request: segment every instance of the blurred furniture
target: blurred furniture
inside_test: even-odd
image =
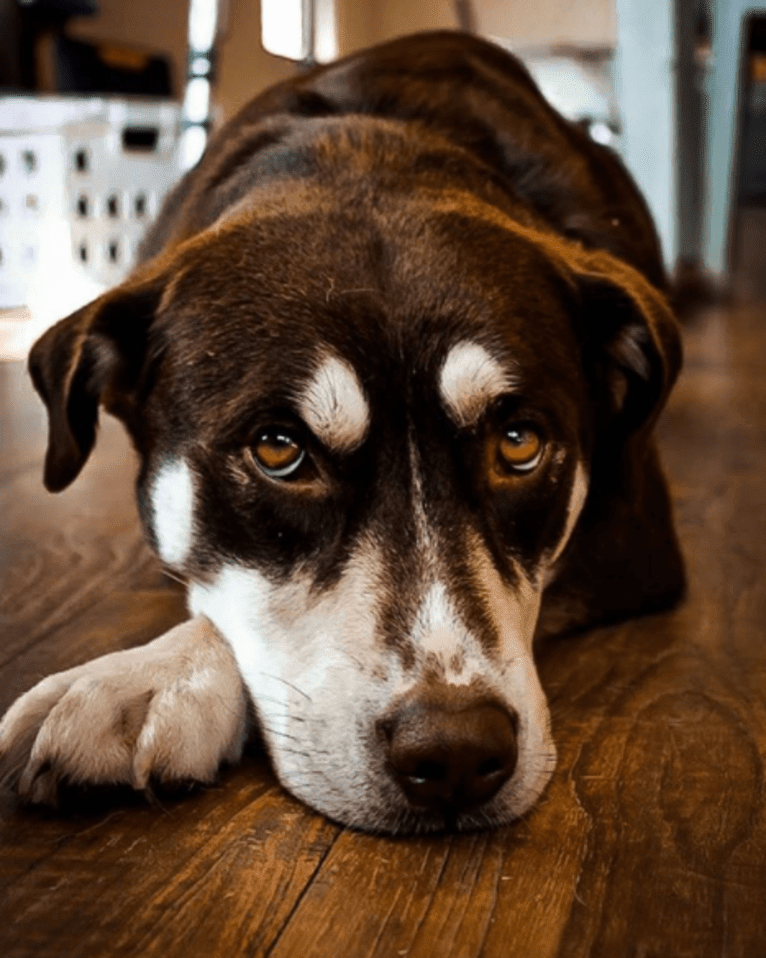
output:
[[[157,211],[164,194],[179,174],[178,149],[181,110],[177,103],[143,100],[136,98],[0,96],[0,308],[28,307],[33,321],[18,327],[27,344],[50,323],[119,281],[133,265],[142,233]]]
[[[667,266],[699,265],[720,285],[726,284],[731,270],[731,251],[737,201],[744,172],[751,182],[759,171],[761,147],[753,140],[757,133],[757,102],[747,102],[750,37],[756,18],[766,16],[766,3],[746,0],[617,0],[619,26],[617,84],[622,122],[622,153],[648,200],[660,233]],[[700,16],[706,20],[704,33],[710,37],[709,51],[699,33]]]
[[[36,50],[40,37],[53,31],[60,32],[70,17],[94,15],[98,10],[97,0],[0,0],[0,88],[35,90],[37,86]]]
[[[165,54],[127,45],[118,39],[113,42],[91,42],[67,36],[66,28],[71,17],[98,14],[97,0],[0,0],[0,91],[14,92],[27,91],[36,93],[122,95],[170,97],[172,93],[170,58]]]
[[[748,74],[742,111],[741,133],[738,139],[739,145],[737,200],[740,205],[765,207],[766,203],[766,115],[766,17],[749,18],[750,35],[748,57]],[[738,218],[737,233],[740,228]]]
[[[722,280],[726,275],[730,262],[731,239],[737,195],[739,159],[745,100],[750,25],[753,17],[766,15],[766,5],[745,0],[710,0],[712,27],[711,61],[708,72],[708,88],[707,121],[705,133],[705,187],[703,209],[703,231],[702,256],[704,265],[714,278]]]
[[[598,141],[618,148],[619,111],[614,90],[614,48],[605,46],[581,46],[557,43],[543,46],[520,44],[501,38],[491,37],[494,41],[520,58],[528,69],[546,100],[568,119],[588,129],[592,137]]]
[[[39,38],[35,49],[36,71],[36,89],[40,92],[53,92],[63,94],[97,94],[168,97],[172,96],[170,59],[165,55],[153,53],[121,43],[95,43],[72,38],[63,33],[50,31]]]

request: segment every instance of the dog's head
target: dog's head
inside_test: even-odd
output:
[[[272,187],[267,203],[245,204],[210,228],[139,269],[126,283],[52,328],[32,350],[31,372],[51,416],[45,482],[54,491],[73,481],[93,447],[99,404],[123,419],[140,454],[139,505],[147,533],[163,562],[191,582],[191,608],[210,617],[234,649],[277,774],[288,790],[336,820],[373,830],[391,831],[502,823],[524,812],[542,792],[555,762],[545,699],[533,664],[532,643],[544,588],[564,562],[596,468],[615,472],[599,486],[618,488],[625,455],[637,456],[678,368],[678,341],[664,300],[640,275],[606,254],[588,251],[523,225],[469,192],[370,190],[341,205],[331,187]]]

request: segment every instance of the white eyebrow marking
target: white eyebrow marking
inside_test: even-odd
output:
[[[370,415],[369,406],[356,373],[348,363],[333,356],[324,359],[299,399],[299,409],[304,419],[320,440],[332,448],[342,451],[350,451],[361,443],[369,427]]]
[[[471,425],[477,421],[490,403],[501,395],[513,389],[518,383],[482,345],[466,341],[457,344],[449,352],[442,368],[439,385],[443,400],[456,423],[461,426]]]
[[[152,485],[150,496],[152,507],[152,523],[157,545],[158,552],[163,561],[170,566],[180,566],[189,555],[193,537],[194,491],[192,476],[188,464],[182,459],[176,459],[162,465]]]

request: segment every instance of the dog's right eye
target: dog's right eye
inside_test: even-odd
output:
[[[498,459],[504,469],[521,473],[530,472],[539,464],[543,454],[543,441],[538,431],[527,425],[520,424],[510,426],[500,438],[498,444]]]
[[[245,458],[250,464],[270,478],[279,479],[286,479],[298,472],[306,457],[306,450],[299,440],[286,429],[273,427],[263,430],[257,437],[254,443],[245,449]]]

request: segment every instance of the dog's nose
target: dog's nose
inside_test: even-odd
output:
[[[412,805],[449,814],[467,810],[489,801],[512,775],[517,762],[516,716],[494,702],[481,701],[455,710],[429,703],[412,702],[402,707],[390,718],[380,724],[386,740],[389,770]]]

